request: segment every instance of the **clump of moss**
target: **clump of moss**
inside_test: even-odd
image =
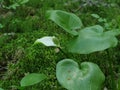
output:
[[[65,57],[61,52],[57,53],[53,47],[49,47],[49,48],[44,46],[40,44],[34,44],[34,41],[39,38],[44,36],[47,35],[48,31],[41,30],[39,31],[40,32],[36,31],[30,33],[16,34],[16,38],[11,38],[11,39],[8,43],[6,38],[5,37],[6,43],[7,44],[1,43],[1,45],[4,44],[0,51],[1,51],[1,55],[5,55],[1,57],[1,61],[2,63],[4,59],[6,63],[7,72],[4,72],[4,74],[1,78],[2,83],[1,84],[0,86],[6,89],[11,89],[12,84],[13,85],[18,85],[19,87],[19,83],[22,77],[27,73],[43,73],[47,75],[48,77],[48,79],[44,82],[41,84],[40,84],[33,86],[35,90],[35,88],[60,88],[58,85],[55,74],[55,70],[56,64],[57,62]],[[9,40],[10,37],[11,36],[7,36]],[[3,39],[1,38],[0,40],[4,40],[4,37]]]

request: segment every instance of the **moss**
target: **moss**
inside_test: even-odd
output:
[[[3,35],[1,39],[0,37],[0,40],[5,40],[6,43],[2,43],[0,44],[4,46],[1,49],[0,47],[0,51],[2,58],[0,58],[1,62],[3,63],[2,61],[6,62],[5,68],[6,67],[8,68],[6,74],[4,71],[0,82],[2,82],[0,85],[0,86],[6,88],[4,89],[9,90],[12,88],[9,86],[14,85],[20,85],[20,81],[25,74],[34,72],[35,73],[42,73],[46,74],[48,78],[44,81],[43,82],[36,85],[30,87],[26,87],[26,89],[35,90],[39,90],[40,87],[43,90],[47,90],[51,89],[56,90],[63,90],[63,88],[59,85],[55,75],[55,70],[57,62],[65,58],[69,58],[73,59],[79,63],[79,64],[84,61],[88,61],[92,62],[97,63],[105,74],[107,76],[111,75],[110,74],[109,65],[110,65],[109,60],[110,59],[108,54],[106,51],[102,52],[99,52],[87,55],[80,55],[68,53],[66,55],[61,52],[56,52],[54,47],[46,47],[41,44],[34,44],[34,42],[35,40],[44,36],[48,35],[48,33],[51,35],[55,35],[60,41],[63,48],[65,44],[71,37],[67,34],[60,33],[58,34],[57,32],[49,33],[50,32],[49,30],[47,31],[40,29],[42,30],[37,31],[20,34],[18,32],[18,34],[16,33],[14,37],[12,36],[5,36]],[[113,64],[117,65],[119,62],[119,53],[115,52],[117,51],[117,48],[113,49],[110,50],[112,50],[111,57],[112,55]],[[106,86],[110,84],[111,84],[111,76],[106,78]],[[119,68],[120,67],[118,67],[113,67],[113,69],[116,73]],[[66,53],[66,49],[64,48],[63,49]]]
[[[13,85],[19,85],[20,80],[25,74],[26,73],[30,73],[35,72],[47,74],[48,78],[43,85],[37,86],[36,88],[42,87],[45,88],[49,87],[50,88],[57,88],[59,87],[55,85],[59,84],[54,80],[56,80],[55,73],[55,71],[56,63],[63,58],[64,58],[64,55],[61,53],[57,53],[55,52],[55,48],[49,47],[51,48],[46,47],[42,45],[37,44],[33,45],[35,40],[43,36],[47,35],[48,31],[44,32],[44,30],[39,30],[41,31],[35,31],[30,33],[16,34],[16,38],[14,40],[13,38],[9,41],[11,42],[6,42],[2,48],[1,49],[1,54],[5,56],[2,56],[1,61],[5,60],[7,66],[6,66],[8,69],[6,73],[2,78],[3,84],[2,82],[2,87],[7,88],[5,89],[10,89],[10,86]],[[47,83],[51,83],[54,85],[49,84]],[[1,40],[5,40],[3,39],[1,38]],[[9,37],[11,36],[6,36]],[[4,37],[3,35],[2,37]],[[3,44],[2,42],[1,44]],[[54,81],[56,82],[53,82]]]
[[[5,56],[2,56],[1,61],[5,60],[7,64],[7,67],[8,69],[4,76],[3,74],[1,81],[2,79],[1,87],[3,87],[6,89],[11,89],[10,85],[20,85],[20,81],[25,74],[34,72],[35,73],[42,73],[46,74],[48,78],[44,81],[43,82],[36,85],[30,87],[26,87],[26,89],[37,90],[40,88],[43,90],[47,90],[51,89],[56,90],[63,90],[63,88],[58,83],[55,74],[56,71],[55,70],[57,62],[65,58],[69,58],[73,59],[79,63],[79,64],[84,61],[88,61],[96,63],[100,66],[103,72],[107,75],[108,75],[110,71],[108,70],[109,66],[108,56],[106,51],[87,55],[79,55],[68,53],[67,56],[61,52],[56,52],[54,47],[46,47],[41,44],[34,44],[34,41],[37,39],[47,35],[49,31],[45,31],[41,29],[42,30],[37,31],[20,34],[16,34],[15,37],[15,38],[9,38],[12,36],[4,36],[8,38],[4,38],[0,40],[6,40],[6,44],[3,43],[1,43],[5,45],[1,48],[1,55],[3,55]],[[62,47],[64,46],[66,41],[70,38],[70,36],[66,34],[67,35],[60,33],[59,36],[57,32],[55,33],[53,32],[52,34],[59,38],[59,39],[61,43]],[[117,51],[114,49],[112,49],[113,52]],[[65,47],[63,50],[66,51]],[[7,42],[7,39],[9,39],[8,40],[9,42]],[[114,59],[115,55],[112,59]],[[117,64],[117,61],[116,63],[113,64]],[[106,78],[109,79],[110,81],[110,78]],[[106,61],[105,62],[105,63],[102,62]],[[117,53],[116,55],[118,55]],[[114,53],[113,54],[114,56]],[[117,60],[117,57],[116,58]],[[115,71],[115,68],[114,69]],[[10,39],[10,41],[9,40]]]
[[[79,16],[82,20],[85,26],[93,25],[97,23],[89,14],[96,13],[110,21],[112,21],[113,16],[115,13],[115,24],[113,20],[111,27],[116,27],[120,28],[120,21],[119,12],[120,12],[118,7],[113,8],[97,7],[88,7],[80,9],[78,9],[80,4],[79,3],[69,4],[68,0],[53,0],[52,2],[48,0],[31,0],[25,5],[19,7],[15,10],[7,10],[1,15],[0,13],[0,22],[5,26],[1,29],[0,38],[0,69],[3,68],[3,70],[0,70],[0,87],[6,88],[4,89],[7,90],[13,90],[12,85],[16,85],[18,86],[20,85],[20,81],[25,74],[34,72],[35,73],[42,73],[46,74],[48,78],[40,83],[30,87],[26,87],[25,90],[64,90],[58,82],[55,75],[55,71],[57,62],[65,58],[69,58],[73,59],[79,63],[86,61],[94,62],[94,63],[98,64],[106,76],[105,87],[106,85],[109,90],[112,90],[112,83],[113,79],[115,81],[119,78],[118,75],[120,71],[119,61],[120,55],[119,48],[120,43],[117,48],[107,50],[111,52],[109,55],[107,51],[103,51],[94,53],[87,55],[81,55],[68,53],[67,52],[66,48],[63,48],[63,52],[67,53],[66,55],[60,51],[56,52],[54,47],[46,47],[41,44],[34,44],[35,40],[44,36],[56,36],[59,40],[62,47],[64,47],[67,42],[73,36],[71,36],[62,29],[52,22],[47,20],[46,21],[45,14],[46,10],[51,9],[59,9],[71,12],[73,12]],[[112,61],[113,68],[114,74],[113,72],[113,76],[111,75],[110,64],[110,60]],[[70,5],[66,6],[65,5],[66,3]],[[12,35],[11,32],[15,32]]]

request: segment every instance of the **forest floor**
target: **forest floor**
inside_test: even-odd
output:
[[[62,10],[73,13],[80,17],[85,27],[93,25],[98,24],[104,27],[106,26],[110,28],[111,29],[120,29],[120,1],[112,2],[113,1],[95,2],[85,2],[78,0],[29,0],[28,2],[24,4],[20,4],[19,6],[13,6],[17,8],[9,7],[16,2],[12,2],[3,1],[5,2],[0,4],[4,4],[7,8],[3,8],[0,6],[0,87],[5,89],[6,90],[18,90],[12,86],[16,85],[18,86],[20,85],[20,81],[26,74],[33,73],[42,73],[46,74],[48,78],[40,83],[26,88],[25,90],[65,90],[58,82],[55,74],[56,66],[57,62],[65,58],[69,58],[73,59],[80,64],[82,62],[87,61],[96,63],[101,69],[105,75],[106,79],[104,83],[103,88],[107,87],[107,90],[120,90],[120,41],[119,43],[120,38],[119,36],[117,37],[118,41],[118,43],[117,47],[111,48],[107,50],[85,55],[74,54],[68,53],[67,57],[61,52],[55,52],[56,48],[51,47],[47,47],[40,45],[33,45],[36,40],[44,36],[56,36],[62,44],[63,47],[65,42],[70,38],[72,38],[72,37],[58,26],[52,22],[46,19],[46,18],[45,14],[47,10]],[[102,21],[99,21],[95,18],[90,15],[93,14],[98,14],[102,19]],[[105,26],[104,20],[107,20],[106,24]],[[109,67],[112,66],[112,69]]]

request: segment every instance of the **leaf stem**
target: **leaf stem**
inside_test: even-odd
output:
[[[70,57],[60,48],[62,47],[58,47],[59,49],[65,56],[66,58]]]

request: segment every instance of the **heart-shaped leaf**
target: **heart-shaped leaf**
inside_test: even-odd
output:
[[[61,61],[57,64],[56,71],[56,75],[59,82],[62,86],[69,90],[101,90],[102,85],[105,79],[105,76],[104,75],[98,66],[98,65],[95,64],[90,62],[85,62],[81,63],[81,68],[80,70],[78,64],[74,61],[70,59],[65,59]]]
[[[44,37],[43,37],[39,39],[36,40],[35,43],[41,43],[45,45],[46,46],[52,46],[59,47],[59,43],[57,38],[53,36],[46,36]]]
[[[103,32],[103,28],[99,25],[95,25],[95,26],[88,27],[83,29],[84,30],[79,31],[79,35],[73,38],[74,39],[70,41],[67,46],[69,52],[81,54],[87,54],[97,51],[101,51],[111,47],[115,47],[116,46],[118,41],[117,40],[115,36],[119,34],[120,34],[120,30],[114,30]]]
[[[33,85],[38,83],[45,79],[46,77],[44,74],[32,73],[28,75],[27,75],[24,77],[22,79],[20,83],[21,87]]]
[[[57,10],[50,10],[48,11],[47,11],[46,15],[48,19],[52,20],[53,21],[58,25],[64,29],[66,31],[73,35],[77,35],[79,33],[75,30],[77,29],[81,29],[82,25],[82,23],[79,17],[78,18],[75,14],[66,12],[65,11]]]

